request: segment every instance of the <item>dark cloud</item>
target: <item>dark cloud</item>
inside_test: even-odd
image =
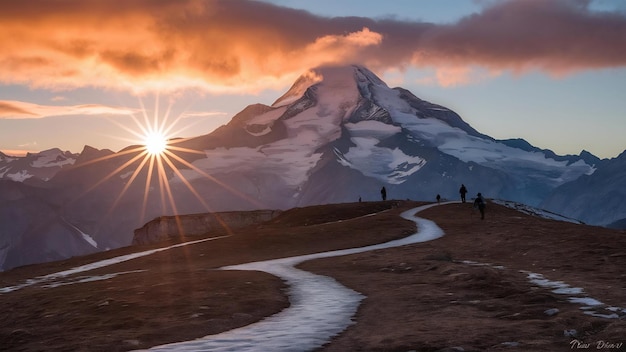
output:
[[[426,34],[420,44],[420,51],[433,52],[436,57],[459,63],[470,63],[498,69],[508,69],[521,70],[532,68],[537,68],[556,73],[585,69],[622,66],[626,65],[626,46],[619,43],[626,43],[626,17],[616,13],[597,13],[590,11],[586,3],[582,1],[556,0],[551,1],[533,0],[500,2],[479,14],[468,17],[451,26],[442,26]]]

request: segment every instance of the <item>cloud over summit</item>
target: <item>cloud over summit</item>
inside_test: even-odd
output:
[[[491,72],[506,70],[521,73],[531,70],[540,70],[555,75],[590,69],[626,66],[626,16],[622,13],[594,12],[586,1],[511,0],[498,2],[453,24],[438,24],[358,17],[324,18],[304,11],[280,7],[258,1],[238,0],[142,0],[118,2],[99,0],[32,0],[27,2],[2,2],[0,9],[0,82],[27,84],[40,87],[66,88],[88,86],[135,90],[164,90],[195,87],[211,91],[253,91],[284,86],[311,67],[327,64],[363,64],[375,69],[416,66],[464,73],[470,67],[481,67]]]

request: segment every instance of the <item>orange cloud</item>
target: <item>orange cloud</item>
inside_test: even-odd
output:
[[[580,70],[626,66],[626,18],[623,14],[592,12],[585,1],[553,0],[511,0],[499,2],[454,24],[446,25],[353,17],[325,18],[301,11],[249,0],[145,0],[123,1],[93,0],[30,0],[5,2],[0,7],[0,82],[61,89],[84,86],[92,86],[139,91],[152,90],[165,91],[191,87],[212,91],[248,92],[283,87],[309,68],[326,64],[362,64],[382,70],[413,65],[422,67],[445,68],[480,67],[492,73],[506,70],[521,73],[531,70],[542,70],[556,76]]]
[[[107,106],[96,104],[88,104],[68,106],[59,106],[41,105],[18,101],[0,101],[0,119],[15,119],[42,118],[50,116],[85,115],[129,115],[137,112],[128,108],[122,108]]]
[[[38,118],[39,116],[26,107],[21,104],[15,102],[7,101],[0,101],[0,117],[5,116],[5,117],[12,116],[23,116],[33,118]]]
[[[316,39],[314,43],[306,46],[303,51],[303,58],[309,62],[309,67],[318,67],[320,62],[325,63],[335,62],[340,63],[359,61],[356,55],[360,53],[359,48],[364,48],[370,46],[378,46],[382,41],[382,35],[371,31],[367,28],[363,28],[362,30],[344,35],[327,35]]]

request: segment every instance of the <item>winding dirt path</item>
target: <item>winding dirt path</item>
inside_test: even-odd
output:
[[[417,224],[418,232],[401,239],[370,246],[305,255],[224,267],[223,270],[243,270],[264,271],[285,280],[289,288],[290,307],[257,323],[215,335],[210,335],[199,339],[153,347],[150,351],[297,351],[312,350],[322,346],[353,323],[351,319],[355,314],[364,296],[340,284],[335,280],[329,277],[315,274],[295,268],[296,265],[308,260],[340,256],[428,241],[443,236],[443,232],[434,222],[418,217],[414,214],[439,204],[430,204],[408,210],[400,214],[402,218],[413,221]]]

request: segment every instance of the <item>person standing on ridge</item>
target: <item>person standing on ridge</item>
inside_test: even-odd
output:
[[[466,201],[466,196],[467,190],[464,184],[462,184],[460,189],[459,190],[460,196],[461,194],[461,199],[462,203],[465,203]]]
[[[380,192],[381,194],[382,200],[385,201],[387,196],[385,187],[383,186]]]
[[[484,199],[481,194],[482,193],[478,193],[476,198],[474,202],[474,207],[476,207],[479,209],[481,216],[481,220],[484,220],[485,211],[486,203]]]

